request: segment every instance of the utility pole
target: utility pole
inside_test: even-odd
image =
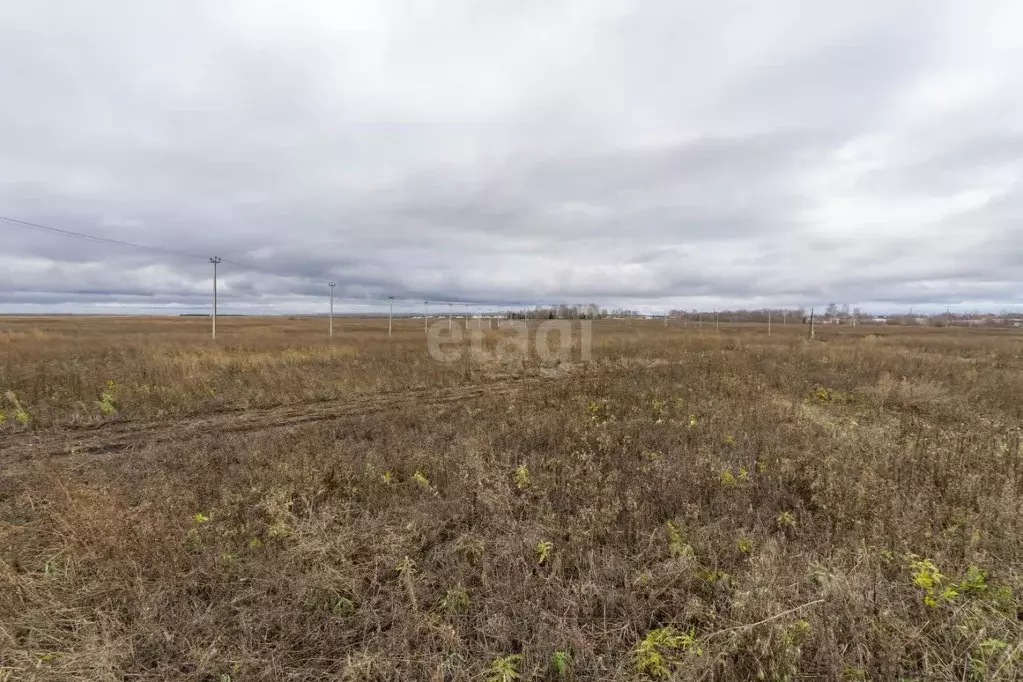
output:
[[[392,327],[393,305],[393,301],[395,297],[392,295],[388,295],[389,302],[389,306],[388,329],[388,335],[390,338],[392,331]]]
[[[811,341],[814,337],[814,310],[815,309],[811,308],[810,318],[809,337]]]
[[[718,311],[715,310],[714,313],[715,327],[715,331],[719,333],[719,322]]]
[[[428,335],[429,331],[429,320],[428,322],[429,314],[429,301],[424,301],[424,330]]]
[[[465,329],[467,333],[469,329],[469,318],[471,310],[471,304],[465,304],[466,308],[465,323]]]
[[[453,304],[449,302],[449,333],[452,332],[452,310]]]
[[[668,325],[668,312],[666,311],[664,315],[664,327],[666,328]]]
[[[213,264],[213,302],[212,325],[212,339],[215,340],[216,336],[217,299],[217,265],[223,260],[219,257],[212,257],[208,260]]]
[[[328,284],[330,295],[329,314],[329,318],[328,337],[332,337],[333,321],[333,305],[334,289],[336,285],[336,281],[329,281]]]
[[[768,310],[768,327],[767,332],[769,337],[771,334],[771,312],[772,311]]]

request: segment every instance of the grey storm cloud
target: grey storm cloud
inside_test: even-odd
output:
[[[61,236],[0,221],[0,311],[190,310],[208,307],[212,275],[207,256],[221,255],[221,297],[227,311],[322,311],[328,279],[338,281],[339,309],[380,309],[391,294],[408,310],[426,300],[489,303],[593,302],[645,309],[824,305],[832,301],[876,309],[1019,306],[1023,208],[1023,6],[1008,0],[974,3],[893,2],[821,3],[810,0],[711,3],[659,0],[356,0],[340,3],[251,0],[156,2],[44,0],[0,5],[0,216],[168,250],[141,250]]]

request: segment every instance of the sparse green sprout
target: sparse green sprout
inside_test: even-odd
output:
[[[117,384],[112,380],[108,380],[105,385],[104,389],[101,393],[98,402],[98,406],[101,413],[105,416],[109,416],[116,412],[116,402]]]
[[[338,617],[344,617],[353,615],[356,611],[356,605],[350,598],[341,597],[331,605],[331,614]]]
[[[690,428],[694,428],[696,427],[698,422],[696,416],[692,414],[690,414],[688,418],[688,427]]]
[[[685,542],[681,529],[674,521],[670,520],[666,524],[666,530],[668,537],[669,552],[672,557],[681,558],[689,558],[693,556],[693,551],[691,546]]]
[[[387,485],[391,483],[393,479],[393,475],[391,471],[385,471],[381,476],[381,480],[383,484]]]
[[[1009,644],[1001,639],[989,638],[980,642],[968,658],[972,674],[971,679],[980,680],[990,679],[989,665],[995,662],[1000,656],[1002,652],[1009,648]],[[1013,657],[1011,650],[1006,659],[995,669],[1001,671]]]
[[[537,563],[542,565],[548,562],[553,546],[553,542],[546,540],[540,540],[535,547],[535,551],[537,559]]]
[[[291,526],[283,519],[275,519],[269,526],[267,530],[267,535],[272,538],[285,538],[291,535]]]
[[[0,410],[0,424],[6,423],[7,419],[6,413],[2,410]]]
[[[609,402],[606,400],[594,401],[588,404],[586,410],[588,416],[591,421],[598,424],[602,424],[608,421],[612,418]]]
[[[867,674],[865,670],[861,668],[851,666],[848,664],[843,664],[842,680],[848,682],[864,682],[867,678]]]
[[[651,411],[654,422],[658,424],[663,423],[665,414],[665,407],[663,402],[657,398],[651,400]]]
[[[946,578],[931,560],[913,555],[909,555],[909,566],[912,573],[912,582],[924,592],[923,603],[930,607],[936,607],[939,602],[949,600],[957,596],[957,592],[950,586],[941,587]]]
[[[257,537],[254,537],[247,541],[246,545],[248,549],[253,550],[261,548],[263,546],[263,542]]]
[[[572,658],[569,652],[559,650],[554,652],[551,656],[551,667],[558,677],[566,677],[571,670],[572,662]]]
[[[983,594],[988,588],[986,582],[987,572],[980,569],[975,565],[971,564],[968,568],[966,577],[960,582],[956,586],[958,590],[964,594],[971,595]]]
[[[821,402],[851,403],[857,401],[854,395],[831,389],[824,387],[817,387],[813,392],[812,397]]]
[[[730,433],[726,433],[722,441],[727,445],[735,445],[735,440],[734,436]]]
[[[396,566],[396,571],[403,577],[410,577],[414,575],[417,567],[415,561],[406,555]]]
[[[677,662],[680,653],[688,651],[698,656],[702,655],[702,650],[695,636],[695,630],[691,628],[687,633],[681,633],[671,626],[650,630],[634,649],[633,656],[636,671],[655,679],[665,679],[671,676],[673,664]]]
[[[790,643],[796,643],[804,636],[809,633],[811,627],[809,623],[806,619],[800,618],[793,623],[785,630],[785,634]]]
[[[730,470],[724,469],[719,472],[719,480],[722,485],[726,486],[730,486],[735,485],[736,481],[735,477]]]
[[[16,423],[23,427],[27,426],[30,420],[30,415],[22,406],[13,390],[9,390],[5,393],[5,397],[11,408],[11,416]],[[5,417],[3,421],[6,421],[6,415]]]
[[[430,483],[428,478],[420,471],[416,471],[413,475],[413,482],[419,487],[424,490],[430,490]]]
[[[1002,640],[994,638],[989,638],[982,641],[978,646],[978,650],[986,655],[990,655],[996,653],[1005,649],[1009,646],[1008,643]]]
[[[749,482],[749,472],[744,466],[740,466],[738,471],[738,475],[737,477],[739,481],[744,482]]]
[[[451,615],[456,615],[465,613],[469,609],[470,603],[470,599],[468,593],[463,589],[459,587],[448,590],[445,595],[440,601],[440,608]]]
[[[462,535],[456,542],[456,546],[470,564],[477,564],[483,556],[485,548],[482,542],[478,538],[468,535]]]
[[[639,469],[642,473],[647,473],[651,470],[651,466],[660,461],[663,457],[662,453],[655,451],[648,451],[643,454],[643,458],[646,463],[642,464]]]
[[[796,521],[794,516],[790,510],[784,510],[778,514],[775,520],[779,528],[786,529],[793,529],[796,525]]]
[[[206,523],[210,521],[210,517],[202,512],[196,512],[192,517],[193,521],[197,524],[201,524]]]
[[[520,464],[515,470],[514,475],[515,487],[519,490],[523,490],[529,487],[530,483],[529,471],[525,464]]]
[[[696,574],[699,579],[711,585],[715,585],[719,583],[726,585],[731,581],[731,576],[726,572],[715,569],[700,569]]]
[[[486,675],[487,682],[512,682],[521,678],[517,668],[522,659],[522,655],[518,654],[514,654],[501,657],[495,658],[487,668]]]
[[[739,551],[745,554],[751,553],[753,549],[753,543],[749,538],[741,537],[737,542],[737,547]]]
[[[203,539],[197,527],[192,527],[186,532],[185,541],[185,545],[188,550],[193,552],[201,550],[204,545]]]

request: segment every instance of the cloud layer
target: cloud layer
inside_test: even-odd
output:
[[[260,269],[220,266],[222,301],[228,311],[322,311],[328,279],[337,280],[338,309],[371,310],[391,293],[417,310],[423,300],[488,303],[593,302],[649,309],[823,305],[833,301],[876,309],[1012,308],[1023,303],[1019,277],[1023,222],[1023,6],[1013,2],[762,3],[645,1],[363,0],[341,3],[279,3],[260,0],[155,2],[46,0],[0,6],[0,215],[198,255],[187,257],[81,241],[0,223],[0,311],[194,310],[209,305],[211,254]]]

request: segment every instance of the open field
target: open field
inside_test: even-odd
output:
[[[527,359],[498,364],[470,354],[451,364],[430,359],[421,320],[397,320],[390,340],[385,319],[336,319],[334,344],[327,344],[324,318],[221,318],[214,345],[205,318],[0,318],[0,680],[646,680],[1023,680],[1023,335],[1019,331],[824,327],[810,344],[801,325],[696,327],[664,329],[659,321],[595,321],[591,362]]]

